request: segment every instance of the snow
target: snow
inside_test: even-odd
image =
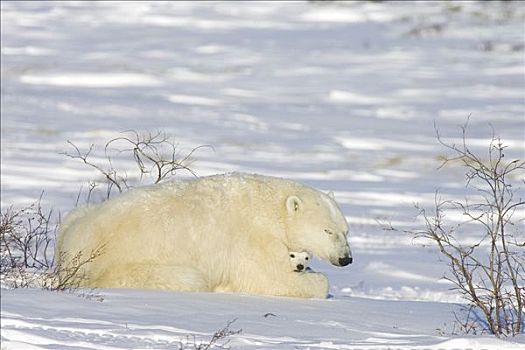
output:
[[[162,85],[161,81],[147,75],[128,73],[111,73],[107,74],[85,73],[79,73],[75,72],[71,73],[66,72],[59,75],[55,74],[51,75],[24,75],[20,77],[20,82],[28,84],[62,86],[78,87],[101,88],[113,88],[134,86],[143,87],[157,86]]]
[[[214,146],[197,150],[192,168],[200,176],[233,171],[252,172],[295,179],[325,191],[333,191],[350,225],[349,239],[355,263],[342,269],[313,260],[312,269],[326,273],[331,283],[329,300],[302,300],[222,294],[193,294],[130,290],[100,290],[101,301],[69,294],[30,290],[1,290],[2,349],[95,349],[174,348],[194,335],[198,341],[206,341],[229,320],[243,332],[231,337],[230,347],[242,349],[459,349],[525,349],[523,335],[506,341],[486,336],[453,335],[454,312],[461,312],[462,300],[441,277],[447,268],[434,249],[399,232],[383,230],[379,222],[389,222],[400,228],[419,228],[414,203],[431,207],[437,188],[443,198],[462,199],[466,194],[463,169],[454,163],[438,171],[441,158],[449,153],[436,141],[435,123],[444,141],[460,143],[460,126],[471,115],[467,137],[473,151],[485,153],[493,130],[508,146],[506,159],[525,157],[525,113],[523,65],[524,7],[520,2],[390,2],[34,2],[2,1],[1,207],[29,205],[45,190],[42,204],[65,213],[74,207],[79,188],[98,174],[60,153],[71,151],[67,139],[85,150],[94,142],[96,160],[104,157],[103,144],[125,130],[162,130],[174,136],[182,153],[202,144]],[[133,164],[125,161],[122,166],[132,174]],[[449,217],[454,223],[462,220],[460,214]],[[465,241],[472,240],[474,232],[466,232]]]
[[[195,294],[128,290],[104,291],[104,301],[86,300],[73,295],[31,290],[3,291],[2,306],[2,336],[15,348],[18,343],[23,348],[27,343],[41,348],[64,349],[177,348],[180,341],[185,341],[188,334],[194,334],[197,341],[207,341],[218,328],[235,319],[230,328],[234,331],[242,327],[242,333],[233,337],[229,345],[233,348],[293,349],[297,347],[307,349],[340,349],[427,348],[451,349],[492,345],[499,349],[516,349],[517,343],[497,340],[487,337],[450,339],[436,334],[436,330],[454,309],[454,305],[428,302],[400,301],[393,302],[354,297],[348,298],[344,297],[325,300],[304,300],[285,298],[203,293]]]

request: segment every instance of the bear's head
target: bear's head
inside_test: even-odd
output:
[[[310,256],[308,252],[296,252],[290,251],[289,254],[291,266],[294,272],[302,272],[306,270],[308,266],[310,258]]]
[[[346,220],[341,212],[334,199],[332,194],[326,194],[312,189],[310,190],[302,190],[294,194],[287,197],[284,204],[286,212],[286,236],[289,250],[294,251],[305,251],[336,266],[345,266],[353,262],[352,256],[347,239],[348,227]]]

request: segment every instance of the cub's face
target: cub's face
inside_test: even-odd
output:
[[[306,252],[294,252],[290,251],[289,253],[291,268],[292,266],[293,271],[297,272],[301,272],[305,271],[308,266],[310,258],[310,255]]]
[[[352,262],[352,256],[347,239],[348,227],[346,220],[332,197],[323,193],[313,190],[309,191],[301,191],[300,195],[292,195],[287,198],[285,203],[287,215],[286,222],[286,226],[289,249],[296,251],[305,251],[337,266],[346,266]]]

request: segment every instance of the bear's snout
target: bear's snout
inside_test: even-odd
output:
[[[303,270],[304,269],[304,265],[300,264],[299,263],[296,267],[296,271],[299,272]]]
[[[342,258],[339,258],[339,265],[342,266],[346,266],[352,263],[353,259],[353,258],[349,256],[346,256]]]

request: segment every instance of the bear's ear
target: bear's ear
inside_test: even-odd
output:
[[[302,202],[298,196],[292,195],[287,198],[286,203],[287,210],[289,215],[292,215],[300,210],[302,206]]]
[[[332,199],[336,199],[335,198],[334,192],[331,191],[326,194]]]

